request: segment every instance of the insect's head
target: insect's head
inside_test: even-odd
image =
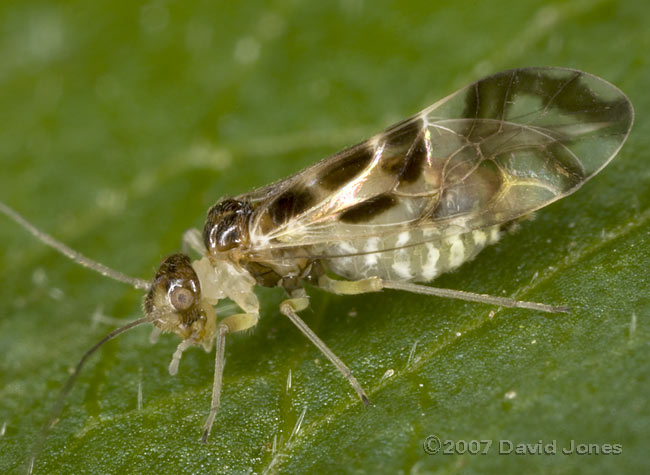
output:
[[[200,281],[191,264],[189,257],[183,254],[173,254],[164,259],[160,265],[149,290],[144,300],[144,311],[147,317],[161,330],[176,333],[184,339],[190,338],[201,342],[211,340],[215,317],[214,310],[211,305],[207,304],[202,297]]]

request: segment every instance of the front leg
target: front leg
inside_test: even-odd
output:
[[[304,289],[299,289],[292,294],[292,298],[281,303],[280,308],[281,313],[288,317],[292,322],[336,367],[348,380],[359,396],[365,405],[369,405],[370,403],[366,393],[349,369],[327,346],[306,324],[296,313],[308,307],[309,301]]]
[[[216,338],[216,351],[214,377],[212,396],[210,411],[205,423],[201,441],[206,444],[209,435],[220,404],[220,397],[222,385],[222,379],[225,362],[225,338],[227,333],[232,333],[246,330],[255,326],[259,320],[259,314],[241,313],[229,316],[225,318],[217,325]]]
[[[253,327],[258,323],[259,319],[259,315],[251,313],[237,313],[229,316],[220,321],[218,325],[225,325],[228,329],[228,333],[233,333],[247,330]]]

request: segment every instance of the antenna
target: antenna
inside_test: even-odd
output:
[[[151,321],[150,317],[142,317],[114,330],[109,333],[85,353],[77,364],[73,372],[69,377],[60,392],[56,402],[45,425],[43,427],[35,443],[32,448],[28,462],[26,473],[31,475],[37,455],[39,454],[50,430],[58,418],[64,407],[65,401],[70,393],[79,374],[87,360],[102,346],[107,342],[119,335],[137,326]]]
[[[0,201],[0,211],[15,222],[24,228],[39,240],[75,262],[100,274],[120,282],[128,284],[137,289],[149,290],[151,284],[145,280],[129,276],[106,266],[87,257],[69,247],[33,225],[12,208]]]

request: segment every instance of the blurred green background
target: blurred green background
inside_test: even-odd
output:
[[[329,296],[311,288],[312,310],[304,313],[305,321],[348,363],[376,405],[364,409],[344,379],[276,310],[283,294],[273,290],[260,291],[264,317],[253,333],[229,338],[222,407],[207,447],[198,443],[209,402],[214,357],[196,349],[185,354],[176,378],[166,372],[177,338],[168,336],[150,346],[147,329],[138,329],[107,345],[88,366],[38,460],[34,473],[246,473],[251,472],[520,473],[637,473],[647,468],[650,430],[648,366],[650,170],[650,55],[650,3],[643,1],[498,1],[412,2],[366,1],[119,2],[2,2],[0,4],[0,197],[36,224],[86,254],[127,273],[148,279],[163,256],[178,249],[184,229],[201,226],[205,210],[221,196],[244,192],[292,173],[413,113],[483,75],[514,67],[548,64],[583,69],[612,81],[630,96],[638,115],[631,137],[615,161],[576,194],[538,213],[538,218],[437,283],[442,286],[572,306],[569,315],[548,315],[390,292],[354,297]],[[109,318],[132,319],[140,315],[140,293],[71,264],[2,217],[0,233],[0,473],[17,473],[68,372],[85,350],[114,327]],[[556,440],[558,451],[571,443],[622,444],[622,455],[497,455],[499,439],[531,444]],[[450,440],[495,440],[489,455],[426,455],[422,443],[431,434]],[[300,431],[291,434],[304,410]]]

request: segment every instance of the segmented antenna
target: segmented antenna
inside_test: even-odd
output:
[[[32,448],[26,468],[26,474],[31,475],[36,458],[40,452],[50,431],[63,409],[67,398],[70,393],[79,374],[87,360],[102,346],[107,342],[121,334],[137,326],[151,321],[150,317],[142,317],[114,330],[109,333],[85,353],[77,364],[73,372],[70,376],[61,390],[54,406],[46,423],[43,427],[35,443]]]
[[[120,282],[128,284],[137,289],[149,290],[150,285],[149,281],[129,276],[93,260],[74,250],[33,225],[12,208],[0,201],[0,211],[15,222],[24,228],[39,240],[75,262],[100,274]]]

